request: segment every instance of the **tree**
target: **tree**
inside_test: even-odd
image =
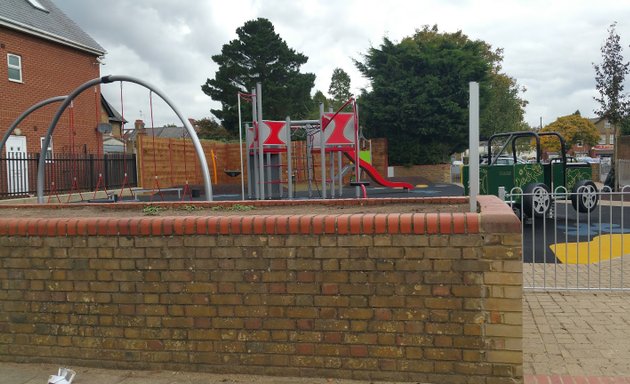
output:
[[[629,73],[630,62],[624,62],[620,38],[615,29],[616,21],[610,25],[608,30],[609,34],[604,45],[601,47],[602,59],[601,65],[594,64],[596,87],[600,97],[593,97],[599,104],[599,108],[594,112],[601,118],[606,118],[611,124],[613,128],[613,135],[617,144],[618,132],[618,126],[626,120],[630,114],[630,103],[627,94],[624,93],[624,85],[625,75]],[[617,145],[615,144],[611,167],[612,176],[606,182],[606,184],[617,189],[618,186],[614,176],[616,172]]]
[[[499,73],[498,68],[492,70],[487,82],[481,89],[480,133],[481,137],[486,138],[496,133],[528,130],[524,118],[524,109],[528,102],[520,98],[520,93],[526,90],[518,86],[515,79],[505,74]]]
[[[311,106],[310,92],[314,85],[315,75],[310,73],[299,73],[300,66],[306,63],[309,58],[288,47],[285,41],[275,32],[273,24],[267,19],[259,18],[247,22],[236,30],[238,38],[222,46],[221,54],[212,56],[212,60],[220,66],[213,79],[208,79],[202,87],[202,91],[221,104],[221,109],[210,110],[230,132],[238,132],[237,92],[250,93],[258,81],[263,84],[263,116],[267,119],[283,119],[289,115],[295,118],[303,118],[309,113]],[[243,108],[244,120],[251,120],[251,108]]]
[[[594,124],[588,119],[580,116],[579,111],[571,115],[560,117],[552,123],[544,127],[540,132],[557,132],[564,138],[568,152],[576,145],[580,143],[587,146],[593,146],[599,143],[600,136],[598,131]],[[560,152],[560,144],[558,138],[542,137],[541,144],[545,151],[556,152]]]
[[[329,103],[330,102],[322,92],[318,90],[319,91],[316,91],[312,98],[312,102],[311,111],[308,116],[309,119],[319,119],[320,117],[320,104],[324,104],[325,105]]]
[[[328,92],[332,99],[332,107],[336,110],[342,106],[352,95],[351,91],[350,93],[351,81],[350,77],[342,68],[335,68],[331,77],[331,81]]]
[[[393,164],[429,164],[447,161],[451,154],[466,149],[468,142],[468,123],[469,81],[480,82],[482,107],[481,118],[490,121],[488,114],[494,113],[494,129],[498,129],[501,121],[518,121],[522,113],[523,102],[519,99],[516,85],[513,79],[500,74],[501,50],[493,50],[490,45],[480,40],[473,41],[460,31],[453,33],[439,33],[437,26],[425,26],[411,37],[407,37],[397,44],[385,38],[379,48],[371,47],[362,62],[354,61],[362,74],[370,80],[371,91],[362,90],[361,99],[361,115],[368,135],[388,137],[389,161]],[[512,113],[512,118],[505,118]]]
[[[238,135],[234,135],[229,132],[214,119],[212,118],[206,117],[195,122],[195,125],[198,130],[198,138],[203,139],[225,141],[234,140],[238,139]]]

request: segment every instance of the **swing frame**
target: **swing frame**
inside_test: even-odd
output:
[[[134,83],[146,87],[162,98],[166,104],[170,106],[173,111],[178,117],[188,132],[194,145],[201,168],[204,181],[206,200],[211,202],[213,199],[212,186],[210,178],[209,171],[204,152],[198,137],[190,123],[167,97],[155,87],[137,78],[123,75],[108,75],[88,81],[78,87],[66,97],[58,109],[47,130],[46,135],[42,144],[42,153],[50,144],[52,135],[62,114],[67,108],[71,101],[87,89],[98,84],[107,84],[117,81]],[[44,204],[45,163],[45,156],[40,156],[37,177],[37,200],[39,204]]]

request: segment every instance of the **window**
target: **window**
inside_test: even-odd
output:
[[[52,137],[48,147],[46,151],[46,162],[51,162],[53,159],[53,142]],[[40,148],[43,148],[45,137],[40,137]]]
[[[12,54],[7,54],[8,70],[8,76],[10,81],[18,82],[22,83],[22,69],[21,56]]]
[[[600,135],[600,139],[598,143],[598,144],[603,145],[607,144],[606,139],[607,139],[607,135],[606,134],[602,134]]]

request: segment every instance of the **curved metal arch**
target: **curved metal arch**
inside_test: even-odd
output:
[[[181,113],[167,97],[155,87],[148,83],[134,77],[121,75],[109,75],[91,80],[79,86],[71,93],[67,96],[55,115],[47,131],[42,148],[42,153],[39,159],[37,179],[37,198],[39,204],[44,204],[45,163],[44,148],[48,148],[55,128],[64,111],[77,96],[94,85],[111,83],[117,81],[124,81],[134,83],[145,87],[162,98],[176,114],[186,129],[194,145],[201,167],[206,195],[207,201],[212,201],[212,187],[208,167],[203,149],[196,133],[188,120],[183,117]]]
[[[10,136],[22,121],[32,113],[40,108],[52,103],[57,102],[63,101],[67,96],[57,96],[47,99],[43,100],[35,104],[22,113],[8,128],[0,142],[0,153],[1,153],[8,140]]]

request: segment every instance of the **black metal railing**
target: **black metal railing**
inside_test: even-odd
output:
[[[120,188],[137,186],[137,179],[136,158],[135,154],[106,154],[99,157],[93,154],[82,154],[54,153],[51,159],[46,159],[45,182],[44,188],[45,194],[81,192]],[[0,157],[0,199],[18,198],[36,195],[38,169],[40,153],[31,153],[9,152]]]

